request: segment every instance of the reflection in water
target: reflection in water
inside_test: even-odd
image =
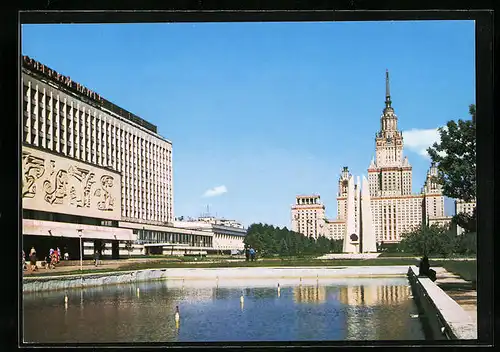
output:
[[[293,298],[296,303],[321,303],[326,301],[326,287],[322,286],[299,286],[293,288]]]
[[[165,281],[118,286],[105,286],[65,292],[43,292],[24,295],[24,341],[29,342],[119,342],[216,341],[286,341],[309,340],[424,339],[419,319],[409,317],[418,311],[409,296],[406,277],[382,284],[375,279],[353,284],[323,284],[292,286],[281,285],[278,290],[275,282],[266,287],[217,287],[215,282],[190,287],[188,280],[184,284]],[[175,313],[177,305],[180,311],[178,320]],[[80,306],[71,303],[77,301],[80,297]],[[66,295],[69,302],[63,302]]]
[[[371,340],[384,339],[398,339],[396,326],[403,328],[409,328],[408,319],[404,315],[388,313],[403,308],[398,306],[411,304],[405,307],[404,312],[411,308],[412,301],[409,297],[411,293],[406,285],[364,285],[362,286],[349,286],[340,288],[339,300],[344,304],[354,308],[354,309],[347,311],[346,317],[348,329],[347,340],[356,339],[361,333]],[[388,324],[371,325],[371,321],[384,321],[388,319],[392,322]],[[375,306],[384,307],[384,309],[374,309]]]

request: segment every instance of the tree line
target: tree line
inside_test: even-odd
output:
[[[282,257],[291,256],[318,255],[329,253],[341,253],[343,244],[341,240],[334,240],[321,236],[316,239],[304,235],[287,229],[286,227],[281,228],[266,224],[259,223],[250,225],[244,240],[244,244],[254,248],[260,257],[269,257],[278,256]]]

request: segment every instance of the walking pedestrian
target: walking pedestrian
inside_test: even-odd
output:
[[[57,263],[61,262],[60,261],[61,255],[61,251],[59,247],[57,247]]]
[[[26,270],[26,260],[25,260],[26,258],[24,250],[22,250],[22,263],[23,271]]]
[[[51,259],[50,257],[50,264],[49,268],[51,268],[55,269],[56,265],[56,264],[58,261],[57,256],[57,252],[54,252],[52,255]]]
[[[252,247],[251,247],[249,252],[250,254],[250,259],[252,262],[255,261],[255,249]]]
[[[99,253],[96,249],[94,256],[94,260],[96,268],[98,266],[99,258]]]
[[[36,262],[37,258],[36,255],[36,251],[34,247],[32,247],[30,251],[30,256],[29,254],[30,260],[30,271],[36,271],[37,269]]]

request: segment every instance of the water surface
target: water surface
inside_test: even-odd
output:
[[[425,340],[420,320],[410,317],[418,312],[410,292],[408,279],[403,278],[369,279],[316,280],[300,283],[281,283],[278,295],[276,280],[236,283],[173,281],[169,280],[125,285],[24,294],[24,341],[49,343],[98,342],[196,342],[225,341],[292,341],[325,340]],[[180,323],[176,324],[174,317],[176,305],[180,311]],[[68,304],[64,303],[64,296],[68,296]],[[241,305],[240,296],[245,299]]]

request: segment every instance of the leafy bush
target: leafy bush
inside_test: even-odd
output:
[[[464,255],[476,255],[477,253],[477,236],[476,232],[468,232],[470,233],[465,233],[458,236],[457,251],[457,253]]]
[[[402,235],[402,239],[398,246],[400,251],[420,256],[443,255],[446,257],[456,252],[457,242],[457,237],[449,228],[434,224],[430,226],[423,225],[411,232]]]

